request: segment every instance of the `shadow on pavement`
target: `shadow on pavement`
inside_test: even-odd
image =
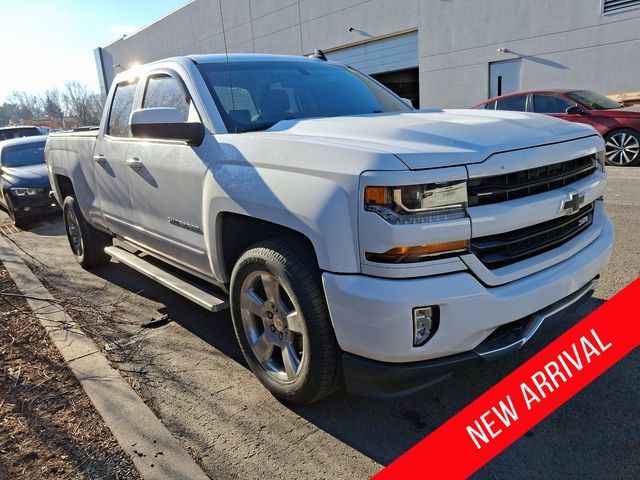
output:
[[[592,297],[574,309],[568,311],[564,317],[555,318],[519,352],[512,356],[495,362],[480,363],[458,372],[450,379],[409,397],[385,400],[361,398],[341,391],[319,403],[308,406],[284,406],[334,437],[383,465],[388,464],[451,417],[605,301]],[[237,345],[230,319],[229,312],[211,314],[140,274],[118,264],[111,264],[91,272],[129,291],[134,291],[151,300],[166,305],[162,312],[168,314],[171,319],[219,351],[248,368]],[[209,314],[210,320],[204,319]]]

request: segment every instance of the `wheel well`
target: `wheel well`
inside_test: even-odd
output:
[[[604,138],[617,132],[624,130],[629,130],[634,132],[635,134],[640,135],[640,131],[634,128],[630,127],[626,127],[618,126],[619,127],[612,128],[609,130],[603,133],[602,136]]]
[[[233,213],[222,213],[218,225],[218,231],[220,235],[219,246],[221,250],[221,255],[227,278],[231,277],[231,272],[238,258],[251,246],[259,242],[276,238],[284,238],[309,254],[317,266],[317,259],[312,242],[304,234],[289,228],[267,221]]]
[[[58,193],[60,197],[60,202],[63,203],[66,197],[74,194],[73,184],[69,178],[65,176],[61,175],[56,175],[56,181],[57,185]]]

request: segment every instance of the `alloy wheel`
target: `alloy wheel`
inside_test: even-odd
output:
[[[299,377],[305,356],[305,348],[308,342],[308,337],[300,310],[294,303],[292,297],[271,273],[264,271],[253,271],[245,278],[241,290],[240,307],[243,329],[252,352],[260,366],[275,380],[281,383],[291,383]]]
[[[65,224],[66,230],[70,245],[74,254],[80,258],[83,254],[83,246],[79,224],[77,217],[75,213],[72,208],[68,208],[65,212]]]
[[[636,137],[628,133],[621,132],[613,135],[606,141],[606,155],[609,163],[621,166],[629,165],[636,161],[640,153],[640,143]]]

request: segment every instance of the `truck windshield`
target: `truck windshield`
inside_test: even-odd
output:
[[[623,108],[623,105],[595,92],[586,90],[581,90],[567,93],[568,96],[585,105],[592,110],[602,110]]]
[[[222,116],[228,131],[238,133],[268,129],[281,120],[393,112],[407,112],[413,109],[372,79],[349,67],[322,61],[242,61],[230,63],[228,71],[227,64],[222,62],[199,64],[198,67]]]
[[[40,142],[36,143],[29,143],[20,145],[6,146],[2,149],[2,159],[1,163],[3,167],[17,167],[44,164],[44,154],[45,142]]]

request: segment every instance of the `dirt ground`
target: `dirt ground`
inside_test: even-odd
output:
[[[108,429],[92,406],[88,398],[31,310],[23,299],[6,295],[19,293],[13,281],[0,264],[0,479],[135,479],[140,478],[131,460],[120,448]]]

